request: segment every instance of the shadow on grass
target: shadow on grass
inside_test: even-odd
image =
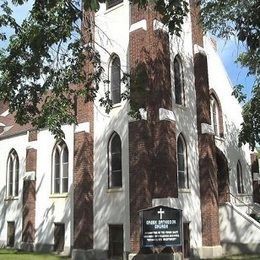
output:
[[[1,249],[0,252],[0,260],[44,260],[69,260],[70,258],[66,256],[62,256],[52,253],[54,254],[49,254],[37,252],[29,252],[16,250],[8,249]]]

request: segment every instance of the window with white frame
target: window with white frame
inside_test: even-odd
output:
[[[220,135],[220,131],[219,116],[219,108],[217,100],[212,96],[211,97],[211,123],[213,127],[215,135],[218,136]]]
[[[67,193],[68,191],[68,175],[69,159],[69,155],[67,146],[64,141],[61,141],[56,144],[54,148],[53,157],[53,185],[52,189],[53,193]]]
[[[108,165],[109,169],[108,178],[108,188],[118,188],[122,187],[122,157],[121,140],[119,136],[115,131],[111,136],[109,141],[108,154]]]
[[[14,149],[10,151],[7,162],[7,193],[8,197],[18,196],[19,188],[19,159],[16,151]]]
[[[176,104],[183,105],[184,105],[185,96],[184,95],[184,83],[183,70],[182,63],[181,59],[179,55],[176,55],[175,59],[174,60],[174,77],[175,95],[175,100]]]
[[[178,188],[183,189],[188,189],[189,187],[188,173],[187,160],[187,152],[186,143],[184,138],[182,134],[180,134],[177,141],[177,162],[178,180]]]
[[[243,194],[244,192],[244,186],[243,179],[242,166],[240,161],[238,161],[237,164],[237,189],[239,194]]]
[[[114,54],[112,57],[110,64],[110,89],[112,104],[115,104],[120,103],[121,99],[121,66],[120,57],[119,59],[118,55]]]

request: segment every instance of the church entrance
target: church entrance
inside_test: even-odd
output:
[[[230,201],[230,197],[229,180],[229,174],[228,163],[226,158],[222,151],[220,151],[217,147],[216,158],[217,163],[217,167],[218,191],[218,201],[219,205],[224,204],[222,203],[228,202]]]

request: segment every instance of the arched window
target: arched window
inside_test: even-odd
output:
[[[181,59],[179,55],[176,55],[176,56],[174,60],[174,76],[175,94],[175,100],[176,104],[184,105],[184,98],[185,100],[184,93],[184,81],[182,64]]]
[[[215,135],[215,136],[224,137],[224,131],[223,122],[222,111],[220,103],[218,98],[215,92],[211,88],[210,93],[210,104],[211,120],[211,124],[212,124]]]
[[[110,66],[110,85],[111,99],[113,104],[115,104],[120,103],[121,99],[121,66],[120,59],[117,55],[113,55]]]
[[[243,176],[242,170],[242,166],[240,161],[238,161],[237,166],[237,189],[239,194],[245,193],[244,192]]]
[[[53,188],[52,186],[53,193],[67,193],[68,191],[68,175],[69,157],[68,150],[67,146],[64,141],[61,141],[56,144],[54,148],[53,157]]]
[[[108,150],[108,165],[109,169],[108,180],[108,186],[109,188],[113,188],[122,187],[122,155],[121,144],[121,140],[118,134],[114,132],[110,138]]]
[[[9,154],[7,162],[7,192],[8,196],[18,196],[19,186],[19,159],[16,151],[15,150],[11,150],[11,151]]]
[[[219,110],[218,103],[214,97],[212,95],[211,97],[211,121],[214,131],[215,135],[218,136],[220,135],[220,131],[219,127],[220,129],[219,120]]]
[[[187,152],[186,143],[184,137],[180,134],[177,141],[177,161],[178,179],[178,187],[181,189],[188,189],[189,187],[188,173],[187,158]]]

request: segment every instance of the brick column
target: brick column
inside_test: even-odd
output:
[[[75,148],[74,157],[74,249],[93,249],[93,139],[92,134],[81,132],[79,133],[75,133],[74,138],[74,150]]]
[[[176,169],[176,138],[175,121],[171,121],[159,120],[159,108],[163,108],[172,111],[170,64],[169,38],[168,33],[153,25],[156,23],[160,25],[160,17],[153,9],[151,4],[147,10],[139,9],[137,5],[131,5],[131,27],[129,48],[131,76],[131,102],[147,110],[147,120],[141,120],[129,123],[129,141],[130,207],[130,226],[131,246],[133,252],[137,252],[141,249],[139,245],[140,235],[139,210],[152,206],[152,198],[178,197]]]
[[[33,250],[33,245],[35,238],[35,215],[36,193],[36,182],[35,180],[36,176],[37,154],[37,150],[33,148],[29,148],[26,152],[26,178],[23,183],[23,211],[22,220],[23,218],[22,227],[22,240],[25,244],[24,243],[24,248],[29,250]],[[30,140],[30,134],[29,136],[29,142]]]
[[[196,94],[197,116],[198,145],[199,151],[199,168],[200,190],[201,209],[202,231],[202,243],[204,247],[212,247],[212,252],[206,251],[202,252],[204,258],[212,258],[215,253],[215,256],[222,254],[220,243],[219,223],[218,200],[218,187],[217,174],[216,153],[216,149],[214,140],[214,136],[207,133],[202,133],[201,128],[201,123],[211,124],[210,111],[210,101],[208,77],[208,71],[207,58],[204,53],[194,53],[194,70]],[[199,46],[199,48],[203,48],[203,32],[201,27],[199,24],[199,7],[196,0],[190,0],[191,17],[192,25],[192,32],[193,48],[195,44]],[[212,253],[216,249],[217,252]]]
[[[93,133],[94,125],[93,102],[89,101],[82,97],[78,97],[76,104],[76,115],[78,124],[89,123],[90,131],[88,132],[83,131],[74,133],[74,249],[82,249],[84,250],[93,249],[93,183],[94,179],[93,174]],[[94,43],[92,42],[94,35],[94,25],[95,13],[87,11],[84,14],[84,21],[82,25],[83,39],[86,43]],[[88,79],[93,71],[93,67],[90,61],[87,59],[84,69],[87,77],[86,82],[88,85]],[[82,86],[76,86],[79,90]]]
[[[253,189],[253,201],[257,203],[260,203],[260,180],[254,180],[254,173],[258,173],[258,177],[259,175],[259,164],[257,154],[253,153],[250,155],[251,161],[251,171],[252,175]]]

